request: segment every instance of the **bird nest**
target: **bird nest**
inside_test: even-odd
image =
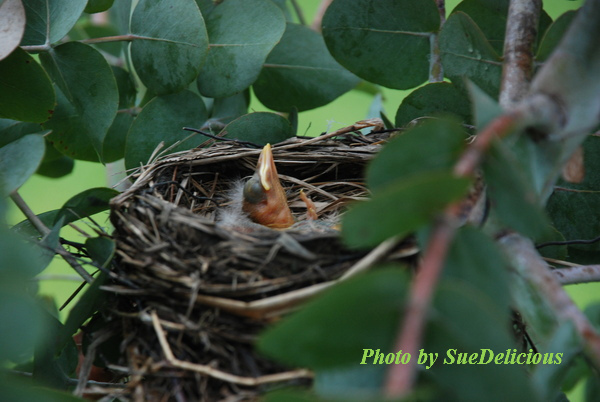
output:
[[[222,218],[223,212],[232,209],[232,187],[254,172],[260,150],[237,141],[218,141],[209,146],[169,156],[141,169],[131,188],[111,201],[111,216],[117,248],[111,283],[103,287],[113,295],[102,315],[122,333],[120,345],[126,359],[111,365],[128,376],[122,395],[139,400],[248,400],[275,386],[310,383],[311,373],[307,370],[284,367],[258,354],[253,347],[257,335],[270,323],[330,286],[380,261],[407,257],[416,254],[416,247],[408,242],[384,243],[373,250],[348,250],[333,226],[350,202],[368,197],[364,181],[365,166],[391,134],[385,132],[362,134],[359,129],[378,126],[379,120],[368,120],[317,138],[293,138],[272,147],[280,181],[287,192],[289,205],[299,223],[286,230],[276,230],[258,225],[237,224]],[[303,222],[307,206],[299,199],[300,189],[314,202],[319,220]]]

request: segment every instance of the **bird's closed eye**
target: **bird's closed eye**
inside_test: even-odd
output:
[[[243,192],[243,196],[246,201],[250,203],[255,204],[260,202],[266,198],[266,195],[262,186],[259,179],[254,177],[249,179],[244,186]]]

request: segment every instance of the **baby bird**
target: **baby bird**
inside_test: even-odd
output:
[[[221,225],[240,228],[250,228],[256,224],[279,230],[286,229],[294,226],[296,222],[289,207],[287,197],[279,179],[270,144],[267,144],[260,153],[256,169],[253,175],[245,184],[241,182],[234,185],[229,195],[231,202],[228,207],[220,211],[218,220]],[[301,191],[299,196],[307,206],[307,219],[311,221],[317,219],[316,208],[313,202]]]

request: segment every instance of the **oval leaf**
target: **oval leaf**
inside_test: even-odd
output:
[[[26,24],[25,15],[25,10],[21,1],[19,0],[5,0],[0,3],[0,25],[2,29],[0,44],[0,60],[6,58],[20,43],[24,33]]]
[[[134,67],[144,85],[154,93],[163,94],[178,92],[184,88],[196,78],[205,59],[208,47],[208,39],[203,18],[194,0],[175,0],[171,1],[147,0],[140,0],[131,17],[131,33],[136,36],[131,45],[131,56]]]
[[[285,19],[280,9],[269,0],[229,0],[218,5],[208,16],[206,22],[210,43],[207,59],[198,77],[198,89],[204,95],[209,97],[218,98],[230,96],[250,86],[257,78],[259,74],[267,56],[278,42],[285,31]]]
[[[150,157],[160,143],[165,142],[163,149],[187,138],[191,133],[182,130],[183,127],[202,127],[207,118],[206,108],[200,97],[189,91],[183,91],[177,94],[158,96],[149,102],[134,121],[127,136],[125,148],[125,163],[127,170],[148,163]],[[170,150],[172,152],[190,149],[200,144],[205,138],[198,137],[188,140]]]
[[[436,116],[442,116],[451,114],[457,117],[464,123],[470,124],[472,119],[470,103],[468,97],[451,83],[443,82],[428,84],[415,90],[403,100],[398,109],[395,120],[396,127],[404,127],[414,120],[421,117]]]
[[[288,120],[277,114],[264,112],[256,112],[241,117],[228,124],[223,130],[228,138],[251,142],[262,146],[268,143],[274,144],[285,140],[293,136],[293,132],[291,124]]]
[[[115,0],[88,0],[87,4],[84,10],[87,13],[97,13],[105,11],[111,8]]]
[[[294,107],[301,111],[319,107],[332,101],[358,84],[358,79],[338,64],[329,54],[321,36],[307,27],[289,23],[281,40],[268,57],[261,73],[253,88],[257,97],[264,105],[273,110],[288,112]]]
[[[346,68],[362,78],[387,87],[399,89],[411,88],[427,80],[429,72],[430,36],[438,31],[440,23],[440,17],[435,1],[429,0],[416,2],[411,0],[335,0],[328,8],[322,23],[323,35],[328,48],[335,59]]]
[[[458,124],[436,119],[422,124],[396,137],[387,143],[368,167],[366,176],[369,187],[375,194],[389,184],[401,179],[406,179],[430,171],[451,170],[466,145],[466,135],[463,129]]]
[[[119,95],[115,79],[110,67],[102,55],[92,47],[76,42],[68,42],[40,55],[42,63],[52,78],[56,86],[61,90],[64,97],[60,97],[55,116],[44,127],[54,130],[49,139],[55,142],[63,140],[63,148],[57,147],[62,152],[77,159],[98,160],[99,155],[101,162],[104,138],[117,113]],[[89,147],[90,143],[97,154],[96,158],[89,154]],[[81,126],[82,132],[73,130],[73,125]],[[76,136],[85,137],[80,139],[72,138]]]
[[[40,45],[51,44],[57,42],[65,36],[73,27],[82,13],[86,5],[87,1],[75,0],[22,0],[25,7],[27,24],[24,36],[21,45]]]
[[[64,225],[109,209],[109,201],[120,192],[109,188],[99,187],[86,190],[70,198],[62,207],[54,217],[54,224],[62,220],[62,224]]]
[[[344,215],[342,227],[342,234],[345,241],[350,247],[369,247],[374,246],[391,237],[406,235],[428,222],[448,204],[459,199],[465,195],[470,183],[468,179],[456,177],[450,173],[443,172],[439,173],[425,173],[388,185],[384,190],[377,193],[371,200],[357,204]]]
[[[0,117],[8,118],[23,121],[41,123],[50,118],[55,105],[55,93],[49,78],[41,66],[26,52],[19,48],[0,62]]]
[[[487,93],[494,98],[498,98],[502,66],[500,58],[491,46],[480,29],[469,16],[460,11],[451,15],[442,28],[439,40],[443,67],[446,75],[451,78],[466,77],[473,81]]]
[[[0,196],[4,197],[20,187],[29,177],[35,173],[44,155],[45,143],[42,136],[32,134],[23,137],[0,148]]]

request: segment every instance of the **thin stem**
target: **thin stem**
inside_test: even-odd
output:
[[[10,197],[16,205],[23,213],[41,235],[44,236],[48,235],[51,231],[37,216],[29,207],[16,190],[10,195]],[[86,282],[90,283],[93,281],[93,277],[79,264],[74,256],[73,256],[60,245],[52,251],[61,256]]]
[[[328,7],[329,7],[333,0],[322,0],[318,8],[312,23],[311,27],[314,31],[321,32],[321,26],[323,17]]]
[[[137,39],[142,39],[139,36],[131,34],[127,34],[125,35],[121,35],[104,37],[96,38],[92,38],[80,40],[79,42],[87,44],[91,44],[104,43],[124,41],[131,41]]]
[[[33,53],[46,52],[50,50],[51,50],[51,45],[47,44],[43,44],[45,45],[35,45],[21,46],[21,48],[27,52]]]
[[[596,282],[600,282],[600,265],[591,265],[552,269],[552,273],[562,285]]]
[[[291,0],[292,5],[296,14],[301,25],[306,25],[306,23],[302,10],[299,5],[298,6],[297,0]]]

